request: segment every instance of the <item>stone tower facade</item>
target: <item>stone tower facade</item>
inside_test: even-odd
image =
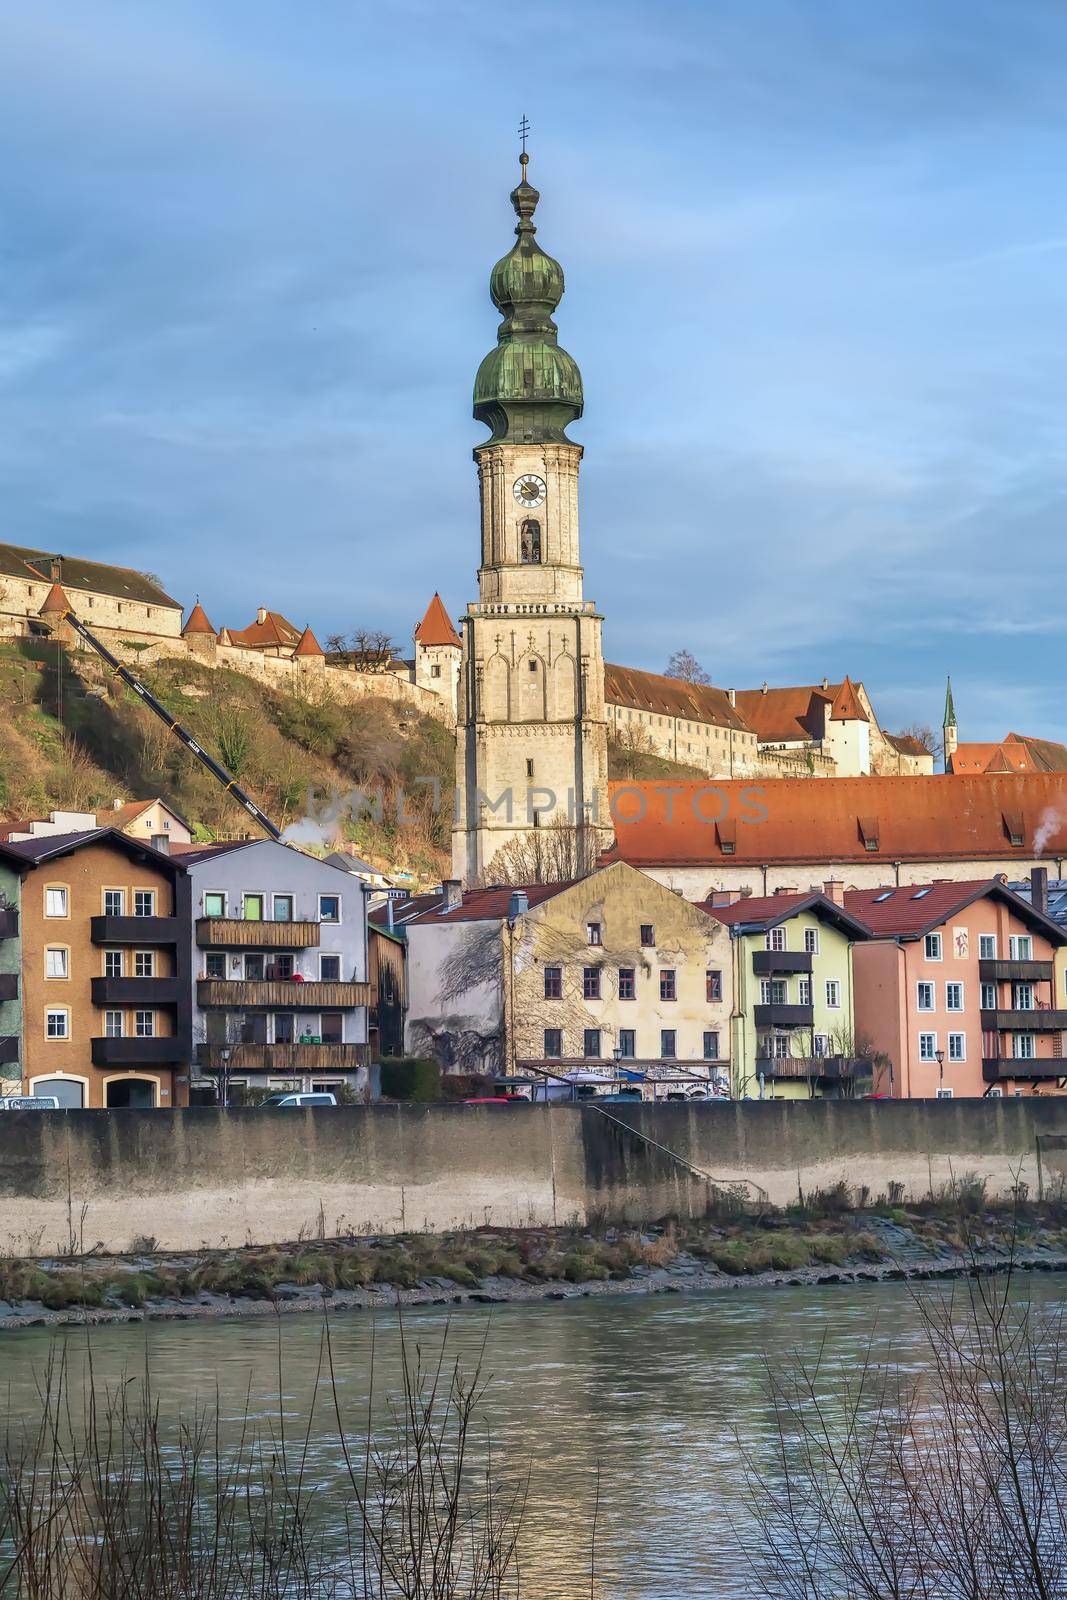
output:
[[[489,292],[502,317],[496,346],[482,362],[475,381],[474,415],[491,429],[490,439],[475,448],[481,510],[479,597],[462,620],[463,645],[458,702],[456,815],[453,836],[453,875],[467,883],[492,877],[492,859],[512,841],[559,824],[594,830],[582,835],[580,849],[608,841],[607,746],[600,614],[584,596],[579,544],[578,477],[583,448],[567,438],[566,427],[583,413],[582,379],[574,359],[558,345],[553,313],[565,289],[562,268],[537,245],[532,217],[540,195],[527,181],[524,153],[521,180],[510,197],[518,218],[516,245],[493,268]]]

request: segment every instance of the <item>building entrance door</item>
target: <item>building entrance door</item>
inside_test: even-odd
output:
[[[157,1103],[157,1085],[154,1080],[131,1078],[111,1079],[106,1086],[106,1104],[108,1108],[134,1108],[139,1109],[154,1108]]]

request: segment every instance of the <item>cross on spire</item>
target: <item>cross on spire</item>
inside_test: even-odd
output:
[[[526,147],[527,138],[530,126],[528,119],[524,113],[519,124],[518,131],[521,141],[520,163],[522,172],[522,180],[526,181],[526,171],[529,158]]]

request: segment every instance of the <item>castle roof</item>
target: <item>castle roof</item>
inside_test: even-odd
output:
[[[198,599],[181,631],[181,637],[197,634],[206,635],[214,635],[216,631],[206,615]]]
[[[181,609],[179,603],[166,594],[155,580],[145,574],[127,568],[112,566],[26,547],[0,543],[0,576],[13,577],[32,582],[52,580],[53,563],[58,563],[60,580],[66,589],[104,594],[123,600],[131,600],[151,605]]]
[[[294,657],[322,657],[324,653],[310,627],[306,626],[293,652]]]
[[[414,636],[415,642],[425,647],[449,645],[461,648],[461,640],[437,592],[435,592],[428,606],[424,617],[415,630]]]
[[[59,583],[53,582],[39,610],[39,615],[44,615],[52,613],[65,613],[70,609],[70,604],[63,588]]]
[[[866,722],[870,720],[860,701],[855,687],[847,674],[833,700],[829,713],[831,720],[850,721],[862,721]]]
[[[736,691],[736,707],[756,734],[760,743],[807,742],[821,737],[827,710],[838,704],[852,706],[866,719],[859,696],[859,687],[847,677],[839,684],[804,685]]]
[[[223,629],[228,635],[227,642],[252,648],[287,648],[294,651],[301,638],[301,631],[280,613],[264,609],[246,629]]]
[[[706,685],[613,664],[604,663],[604,694],[607,703],[691,720],[742,731],[752,731],[744,717],[731,703],[726,691]]]
[[[908,734],[892,734],[885,732],[883,736],[888,744],[900,754],[911,756],[929,756],[933,754],[917,736]]]

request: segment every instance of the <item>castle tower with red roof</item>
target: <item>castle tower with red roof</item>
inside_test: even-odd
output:
[[[457,811],[453,835],[453,875],[469,884],[481,876],[511,841],[559,821],[592,823],[607,843],[607,744],[601,618],[584,593],[579,547],[578,477],[583,448],[568,438],[566,428],[581,416],[584,402],[579,366],[559,344],[552,314],[564,293],[563,268],[536,243],[533,217],[540,195],[527,181],[527,155],[522,151],[520,180],[510,197],[518,219],[515,245],[492,269],[489,294],[502,317],[495,345],[479,366],[474,389],[474,415],[490,429],[490,438],[475,448],[481,507],[479,597],[464,616],[457,731]]]
[[[439,595],[435,592],[422,619],[414,630],[414,680],[417,685],[443,698],[453,713],[457,710],[459,676],[462,653],[462,642]]]

